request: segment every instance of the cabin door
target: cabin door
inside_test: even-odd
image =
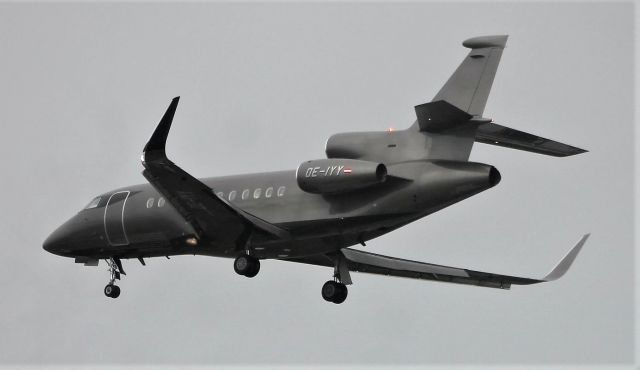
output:
[[[127,238],[124,223],[124,212],[126,201],[129,195],[130,191],[122,191],[112,194],[110,197],[105,208],[104,219],[105,232],[108,243],[112,246],[117,246],[130,244]]]

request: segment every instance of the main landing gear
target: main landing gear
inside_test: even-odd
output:
[[[115,280],[119,280],[121,275],[122,274],[126,275],[122,267],[121,261],[117,258],[110,258],[106,260],[108,267],[110,275],[110,279],[108,284],[104,287],[104,294],[108,297],[115,298],[119,297],[120,293],[120,288],[115,284]]]
[[[235,272],[239,274],[250,278],[256,276],[260,269],[260,263],[259,259],[247,254],[239,256],[235,259],[234,264],[234,268]]]
[[[334,264],[334,279],[326,282],[323,286],[321,291],[323,299],[336,304],[340,304],[346,300],[348,293],[347,285],[353,284],[351,280],[347,261],[343,254],[340,252],[332,256]]]
[[[332,258],[335,264],[334,269],[334,276],[333,280],[327,281],[322,288],[321,293],[324,300],[337,304],[343,303],[346,299],[348,294],[348,290],[346,285],[352,284],[346,259],[341,253]],[[237,257],[234,262],[234,269],[237,274],[249,277],[255,277],[258,273],[260,269],[260,263],[259,259],[251,255],[247,253]],[[106,295],[106,287],[105,292]]]

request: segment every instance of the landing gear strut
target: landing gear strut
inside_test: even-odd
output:
[[[106,260],[109,269],[110,277],[109,283],[105,286],[104,290],[104,294],[108,297],[115,298],[119,297],[120,293],[120,288],[115,284],[115,280],[119,280],[121,273],[124,274],[120,260],[116,258],[110,258]]]
[[[242,255],[236,258],[234,262],[234,268],[235,272],[241,275],[248,277],[253,277],[257,275],[260,269],[260,261],[256,258],[247,254],[246,255]]]

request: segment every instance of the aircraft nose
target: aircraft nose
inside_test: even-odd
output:
[[[47,237],[43,244],[43,249],[48,252],[60,255],[66,247],[68,243],[68,239],[70,234],[67,227],[63,224]]]

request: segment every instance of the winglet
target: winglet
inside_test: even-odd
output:
[[[165,148],[166,142],[172,122],[180,97],[178,96],[173,99],[170,104],[151,137],[145,146],[143,152],[141,159],[143,163],[147,161],[151,161],[166,158]]]
[[[580,240],[565,256],[556,266],[556,267],[547,274],[541,281],[553,281],[558,279],[566,273],[570,267],[583,246],[586,242],[590,235],[591,234],[585,234]]]

